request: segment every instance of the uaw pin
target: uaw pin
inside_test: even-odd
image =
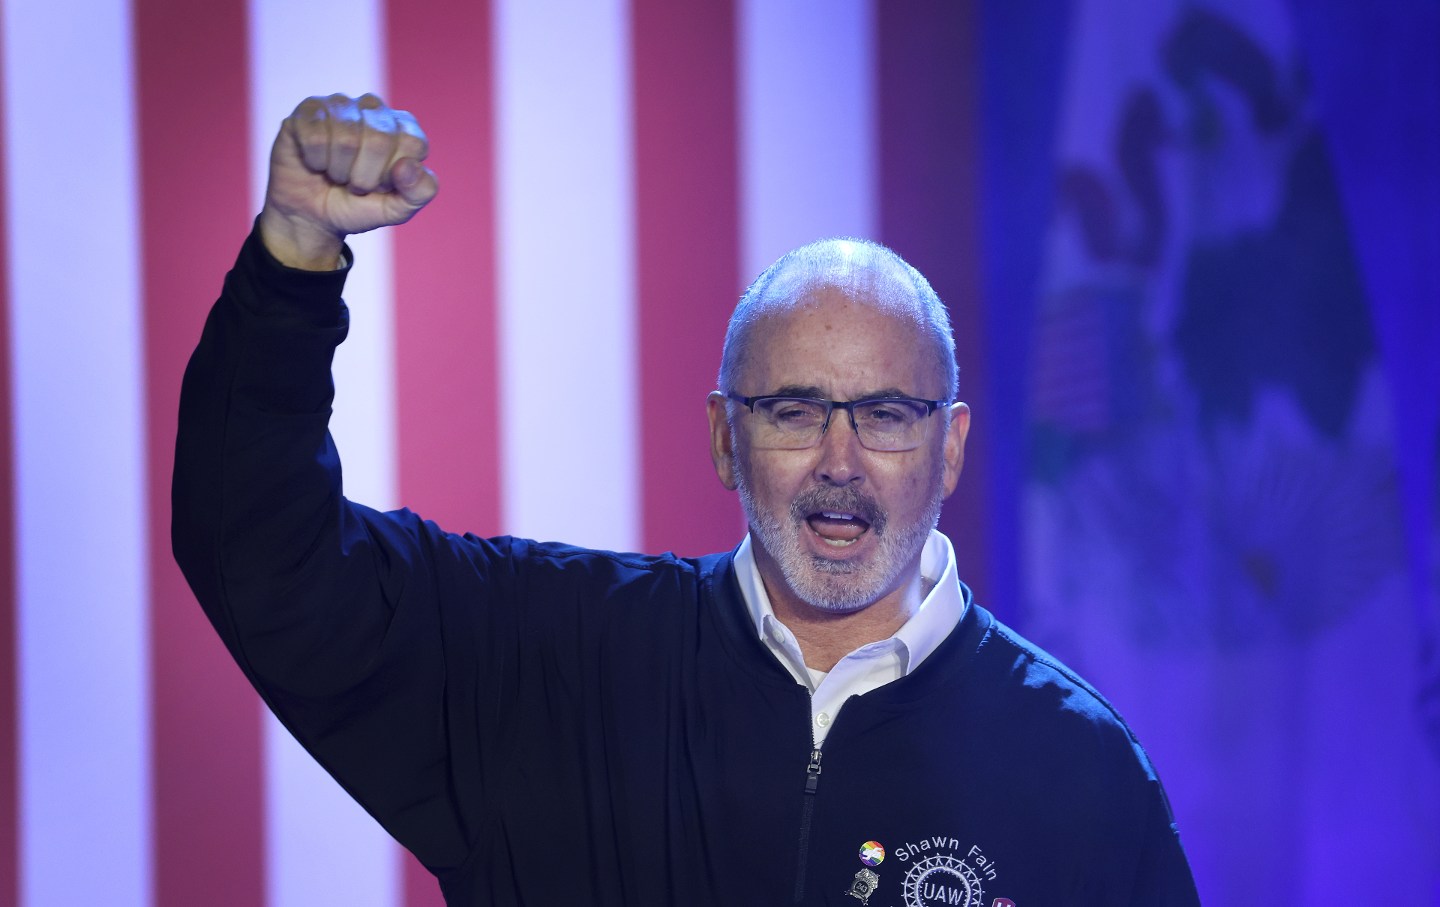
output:
[[[868,905],[868,899],[878,888],[879,876],[872,869],[884,861],[885,853],[884,846],[875,841],[867,841],[860,847],[859,858],[866,866],[859,870],[845,893],[860,901],[862,905]]]

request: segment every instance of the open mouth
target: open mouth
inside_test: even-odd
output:
[[[837,489],[816,486],[803,492],[791,504],[791,514],[797,523],[803,521],[815,539],[822,543],[822,548],[833,550],[838,554],[845,549],[859,545],[870,535],[882,536],[885,531],[886,515],[873,498],[855,488]]]
[[[828,545],[834,547],[845,547],[855,544],[870,528],[870,523],[853,513],[826,510],[809,514],[806,518],[807,523],[815,534]]]

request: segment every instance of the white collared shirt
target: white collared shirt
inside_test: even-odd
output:
[[[828,673],[808,668],[793,633],[775,615],[754,558],[751,539],[747,534],[736,552],[735,565],[740,588],[760,639],[796,680],[811,691],[812,728],[815,746],[820,747],[845,701],[851,696],[863,694],[902,677],[916,669],[957,626],[966,608],[959,584],[953,549],[948,538],[933,529],[921,553],[921,576],[930,589],[914,615],[890,638],[864,645],[844,656]]]

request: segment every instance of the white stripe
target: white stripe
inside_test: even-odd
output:
[[[18,549],[19,806],[22,902],[28,905],[148,905],[152,886],[148,683],[147,554],[143,370],[130,10],[124,2],[60,1],[5,4],[3,15],[7,172]]]
[[[266,722],[267,878],[270,907],[334,904],[386,907],[400,903],[399,850],[377,824],[335,784],[272,717]],[[384,92],[383,7],[379,0],[332,0],[298,3],[287,0],[251,0],[252,163],[255,211],[262,205],[270,146],[281,120],[307,95],[340,93]],[[331,428],[343,458],[346,496],[382,508],[395,507],[394,394],[391,247],[385,230],[351,239],[357,265],[347,281],[346,299],[351,311],[351,330],[334,363],[337,392]]]
[[[592,2],[501,0],[494,5],[497,73],[498,262],[505,530],[516,534],[628,550],[638,544],[637,414],[642,404],[636,399],[631,120],[628,7],[623,0]]]
[[[874,236],[877,229],[874,181],[876,166],[871,3],[860,0],[741,0],[739,11],[740,150],[742,195],[741,238],[741,277],[746,283],[787,250],[816,238],[839,235]]]

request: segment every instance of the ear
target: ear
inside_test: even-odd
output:
[[[953,493],[963,468],[964,458],[964,448],[970,425],[970,410],[964,402],[957,402],[950,406],[950,420],[943,445],[943,490],[946,497]]]
[[[735,478],[735,453],[733,447],[733,440],[727,416],[727,400],[721,392],[715,391],[710,393],[707,399],[707,414],[709,422],[712,460],[719,478],[724,487],[733,491],[737,486]]]

